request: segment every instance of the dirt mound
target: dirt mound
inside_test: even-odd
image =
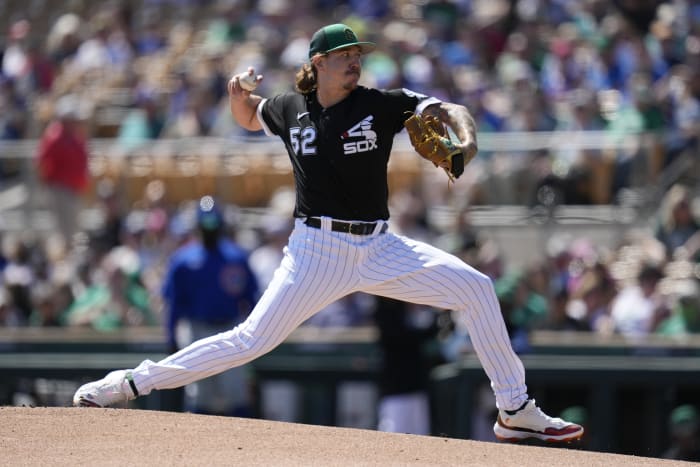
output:
[[[326,427],[258,420],[126,409],[48,408],[0,407],[0,450],[3,465],[37,465],[70,466],[85,465],[192,466],[196,465],[297,466],[407,466],[414,465],[437,466],[474,465],[503,466],[553,465],[580,466],[665,466],[690,464],[647,458],[588,452],[571,449],[513,445],[434,437],[383,433],[367,430]]]

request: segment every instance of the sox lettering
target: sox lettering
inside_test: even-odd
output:
[[[345,155],[369,151],[377,148],[377,136],[376,132],[372,130],[372,124],[373,116],[369,115],[345,132],[341,137],[341,139],[346,139],[352,137],[360,137],[365,139],[350,142],[342,144]]]

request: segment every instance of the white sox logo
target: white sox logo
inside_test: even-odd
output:
[[[343,144],[344,153],[345,155],[369,151],[377,148],[377,136],[376,132],[372,130],[372,124],[373,116],[369,115],[361,121],[342,134],[341,139],[345,140],[349,138],[355,138],[359,137],[364,138],[361,140],[348,142]]]

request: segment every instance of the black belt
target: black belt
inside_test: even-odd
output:
[[[376,222],[348,222],[336,220],[332,220],[331,225],[331,230],[338,232],[348,233],[356,235],[370,235],[374,232],[378,223]],[[315,217],[307,217],[304,223],[310,227],[321,229],[322,225],[322,219]],[[381,222],[382,225],[379,233],[385,233],[388,227],[386,222]]]

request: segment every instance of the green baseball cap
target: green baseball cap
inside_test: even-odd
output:
[[[320,29],[313,34],[310,44],[309,51],[309,58],[312,58],[315,54],[320,53],[324,54],[336,50],[351,46],[359,46],[363,55],[372,52],[377,46],[371,42],[363,42],[359,41],[356,35],[350,27],[344,24],[339,23],[326,26]]]

